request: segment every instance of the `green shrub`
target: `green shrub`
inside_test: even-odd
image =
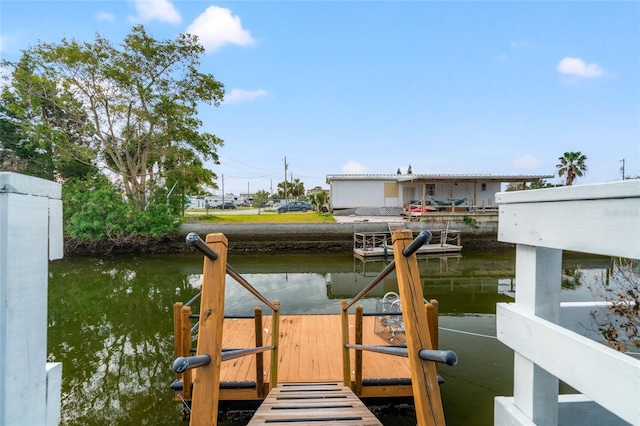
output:
[[[177,216],[171,213],[162,201],[152,200],[145,211],[141,211],[126,202],[122,193],[103,174],[84,180],[71,180],[64,183],[63,189],[64,232],[66,236],[76,239],[94,241],[106,239],[119,239],[131,236],[159,236],[171,234],[177,230],[180,224]]]
[[[475,218],[469,216],[465,216],[464,215],[463,220],[470,228],[475,229],[479,229],[480,225],[479,227],[478,223]]]

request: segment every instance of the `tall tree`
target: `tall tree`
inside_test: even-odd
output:
[[[198,169],[199,173],[189,173],[189,180],[215,187],[215,174],[202,172],[202,161],[211,160],[217,164],[218,160],[216,149],[224,142],[213,134],[199,131],[202,123],[197,116],[197,108],[202,102],[218,106],[224,96],[224,86],[211,75],[199,72],[200,56],[204,54],[204,49],[193,35],[181,34],[174,40],[159,41],[147,34],[143,26],[135,26],[120,45],[116,46],[98,34],[93,44],[64,39],[59,43],[40,43],[24,52],[21,62],[14,64],[5,63],[45,81],[56,82],[51,88],[54,95],[42,94],[43,98],[59,107],[58,99],[77,99],[83,107],[73,111],[77,125],[85,116],[89,123],[82,126],[84,133],[83,141],[96,152],[99,164],[107,168],[119,178],[128,200],[139,209],[145,209],[149,199],[153,198],[156,186],[178,180],[177,173],[187,183],[187,172]],[[196,155],[180,155],[187,151]]]
[[[25,55],[15,67],[8,85],[4,87],[0,99],[0,145],[7,169],[51,180],[64,180],[68,178],[82,177],[91,172],[96,173],[94,161],[95,156],[88,144],[88,136],[83,132],[88,120],[77,99],[71,96],[60,93],[55,82],[34,75],[29,56]]]
[[[300,181],[301,180],[297,178],[290,182],[289,185],[289,191],[290,195],[296,199],[300,198],[301,196],[305,195],[305,190],[304,183]]]
[[[571,186],[573,183],[576,177],[582,177],[588,170],[586,163],[587,157],[580,152],[565,152],[562,156],[558,158],[559,163],[556,166],[560,178],[566,174],[566,186]]]

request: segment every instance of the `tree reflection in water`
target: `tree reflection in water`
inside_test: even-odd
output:
[[[63,362],[63,396],[62,425],[182,425],[179,406],[168,388],[174,377],[170,367],[173,360],[173,303],[186,302],[196,294],[203,263],[200,254],[96,259],[64,259],[50,263],[48,330],[49,361]],[[352,297],[371,281],[370,266],[361,265],[350,253],[339,254],[279,255],[230,255],[229,261],[237,271],[269,299],[280,298],[284,313],[337,313],[340,299]],[[466,251],[460,260],[419,260],[425,295],[440,301],[441,327],[463,328],[478,334],[496,333],[493,325],[496,302],[512,300],[512,284],[503,292],[504,282],[512,283],[514,275],[514,255],[512,251],[491,253]],[[442,389],[446,415],[450,424],[464,424],[469,415],[485,424],[492,424],[494,395],[511,395],[512,354],[494,339],[474,340],[478,338],[442,331],[440,337],[442,346],[455,349],[463,361],[453,368],[440,370],[447,382]],[[227,281],[227,313],[250,314],[258,302],[234,282]],[[567,269],[575,270],[576,265],[582,265],[582,271],[594,262],[607,266],[609,260],[580,259],[566,261]],[[394,276],[381,283],[380,294],[398,289]],[[401,417],[389,420],[390,424],[415,424],[415,417]],[[364,301],[365,311],[375,309],[378,294]]]

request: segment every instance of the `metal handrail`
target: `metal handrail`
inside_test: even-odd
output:
[[[421,349],[418,354],[419,358],[423,360],[433,361],[446,364],[451,366],[456,365],[458,360],[457,355],[454,351],[448,350],[437,350]],[[346,347],[352,349],[361,350],[380,353],[397,356],[408,357],[408,350],[406,346],[394,346],[347,344]]]
[[[394,271],[396,266],[395,261],[391,261],[369,284],[348,303],[344,309],[346,311],[370,291],[379,283],[387,277],[390,273]]]
[[[180,357],[175,360],[172,366],[173,371],[179,374],[191,369],[208,365],[210,363],[211,359],[210,355],[204,354],[205,355],[200,355],[185,357]],[[272,349],[276,346],[270,345],[268,346],[264,346],[252,348],[222,350],[221,361],[226,361],[267,351]]]
[[[243,278],[232,266],[227,263],[226,266],[226,273],[246,289],[263,303],[269,307],[273,312],[277,311],[277,308]],[[217,253],[213,250],[201,239],[197,233],[192,232],[187,235],[186,240],[187,244],[193,246],[210,259],[215,261],[218,257]]]
[[[252,286],[239,274],[228,264],[226,266],[226,272],[235,280],[251,293],[262,302],[275,312],[275,311],[279,310]]]

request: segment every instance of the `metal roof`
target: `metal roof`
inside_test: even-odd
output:
[[[481,174],[331,174],[326,176],[326,183],[329,184],[333,181],[364,180],[382,180],[402,182],[425,181],[489,181],[512,182],[526,182],[552,178],[556,175],[503,175]]]

